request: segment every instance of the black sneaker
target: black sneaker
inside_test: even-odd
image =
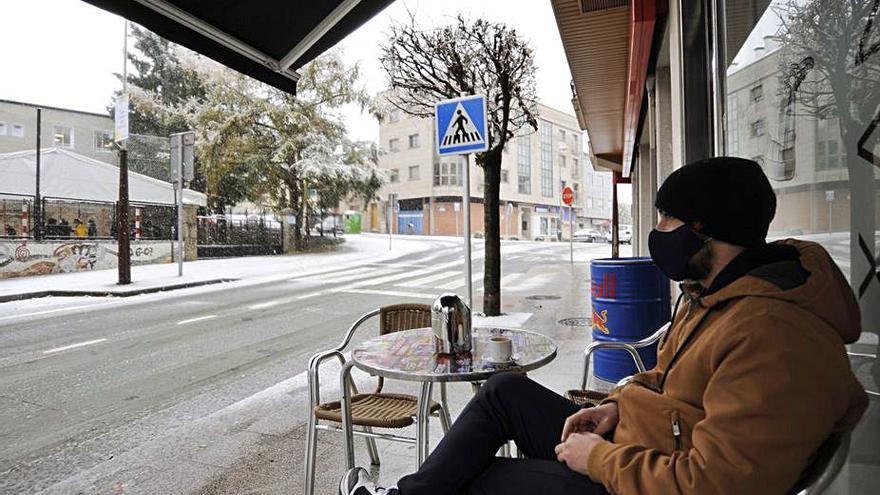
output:
[[[397,487],[389,487],[387,488],[377,487],[369,480],[368,473],[363,467],[356,467],[347,471],[341,479],[339,489],[339,495],[400,495]]]

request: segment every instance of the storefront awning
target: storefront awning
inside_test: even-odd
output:
[[[591,144],[592,160],[595,166],[620,172],[625,177],[629,175],[642,114],[645,86],[652,54],[656,50],[658,22],[666,15],[667,4],[666,0],[551,0],[563,45],[569,64],[576,95],[572,102],[581,127],[588,132]],[[726,5],[727,62],[731,61],[768,5],[770,0],[727,0]]]
[[[393,0],[264,0],[256,1],[234,0],[202,1],[198,0],[83,0],[88,3],[131,20],[166,39],[200,53],[242,73],[289,93],[295,94],[298,69],[331,47],[387,6]]]

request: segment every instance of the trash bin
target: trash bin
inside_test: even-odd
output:
[[[670,319],[670,280],[658,269],[650,258],[619,258],[615,259],[597,259],[591,261],[592,338],[596,341],[637,341],[649,336]],[[593,376],[606,381],[616,382],[625,377],[634,374],[637,370],[632,358],[625,350],[605,350],[593,352]],[[647,369],[653,368],[656,363],[656,344],[638,351]]]
[[[350,211],[345,213],[344,218],[344,232],[347,234],[357,234],[361,233],[361,217],[359,213]]]

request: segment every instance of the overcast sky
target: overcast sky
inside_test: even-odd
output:
[[[0,18],[0,33],[4,34],[0,57],[3,75],[0,79],[0,98],[52,106],[97,112],[104,112],[120,82],[111,74],[122,70],[123,19],[78,0],[3,1],[3,14]],[[378,60],[380,44],[385,41],[389,25],[395,20],[401,21],[408,18],[407,10],[414,12],[423,26],[450,24],[458,13],[473,17],[479,16],[506,23],[515,28],[534,48],[537,66],[538,94],[543,103],[571,113],[570,75],[549,0],[446,0],[442,2],[425,0],[399,0],[341,42],[348,63],[359,63],[369,90],[375,93],[387,88],[387,80]],[[378,124],[354,109],[346,109],[344,113],[352,139],[378,139]]]

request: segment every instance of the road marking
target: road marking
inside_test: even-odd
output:
[[[319,279],[315,281],[322,284],[345,282],[361,279],[398,272],[400,269],[392,268],[365,268],[344,274]]]
[[[50,354],[59,352],[71,349],[82,347],[99,343],[107,341],[106,337],[105,338],[97,339],[78,343],[52,349],[47,350],[42,352],[44,354]]]
[[[500,287],[505,288],[523,275],[522,273],[514,273],[503,276],[500,281]]]
[[[379,295],[384,295],[398,297],[409,297],[414,298],[435,299],[438,294],[429,294],[417,293],[406,291],[381,290],[377,289],[353,289],[344,289],[339,292],[362,294]]]
[[[274,306],[281,304],[286,301],[280,300],[276,300],[272,301],[268,301],[263,303],[256,304],[249,306],[249,309],[253,310],[266,308]]]
[[[455,289],[464,286],[465,282],[464,278],[458,278],[458,279],[439,285],[438,288],[443,289]],[[472,284],[474,281],[472,277]]]
[[[453,277],[460,277],[462,272],[456,271],[448,271],[437,274],[416,279],[397,285],[397,287],[402,287],[431,286],[430,284],[436,281]]]
[[[290,278],[290,281],[299,281],[308,280],[312,278],[327,275],[327,278],[333,278],[341,276],[345,277],[356,273],[360,273],[373,269],[369,267],[363,267],[354,269],[346,268],[336,269],[298,275]]]
[[[216,318],[218,316],[215,314],[210,314],[212,315],[207,315],[195,318],[184,320],[177,322],[177,325],[182,325],[195,322]]]

